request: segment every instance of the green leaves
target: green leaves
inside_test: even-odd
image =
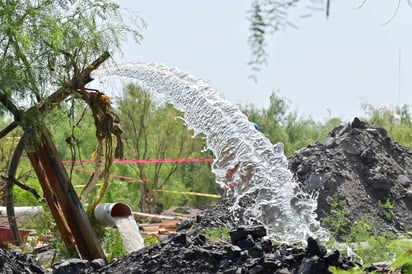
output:
[[[116,104],[120,115],[125,143],[125,157],[129,159],[172,159],[206,157],[201,151],[206,142],[200,136],[192,137],[193,133],[189,131],[180,120],[175,118],[183,115],[170,105],[156,105],[152,100],[149,94],[133,84],[129,84],[125,89],[123,97],[118,99]],[[141,192],[149,190],[150,194],[154,201],[150,204],[151,210],[156,210],[156,201],[167,209],[170,205],[185,204],[191,201],[201,201],[186,195],[174,195],[166,192],[159,194],[158,190],[166,189],[171,190],[201,192],[209,193],[211,186],[216,186],[213,176],[210,176],[212,170],[204,163],[157,163],[147,164],[143,163],[129,166],[130,176],[141,178],[144,183],[141,188]],[[140,203],[145,203],[142,197]]]
[[[297,149],[313,143],[326,137],[329,131],[340,124],[341,120],[337,118],[333,118],[325,123],[317,122],[310,118],[302,118],[295,112],[290,112],[288,102],[285,98],[279,96],[277,92],[273,92],[270,97],[270,104],[268,108],[258,109],[251,105],[245,107],[241,107],[241,110],[248,116],[249,120],[257,123],[261,128],[263,133],[270,139],[273,144],[280,142],[285,143],[285,154],[290,155]]]
[[[138,41],[141,39],[140,31],[143,23],[137,20],[129,24],[124,21],[120,12],[120,8],[117,4],[107,0],[86,0],[82,1],[72,0],[68,1],[54,0],[24,1],[10,0],[0,2],[0,80],[11,83],[6,87],[0,87],[10,95],[25,95],[26,98],[30,98],[29,102],[38,103],[46,96],[68,81],[72,80],[85,66],[106,51],[120,51],[121,43],[130,35]]]

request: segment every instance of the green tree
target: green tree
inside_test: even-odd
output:
[[[262,131],[272,142],[272,143],[283,142],[287,139],[286,133],[283,129],[283,123],[285,122],[287,115],[289,106],[287,100],[284,98],[279,96],[277,92],[272,92],[270,99],[270,103],[268,109],[264,108],[258,109],[251,105],[246,106],[241,108],[242,112],[248,117],[250,121],[257,123],[260,127]]]
[[[252,104],[241,108],[250,121],[256,122],[260,126],[263,133],[270,139],[273,144],[280,142],[285,143],[285,155],[291,155],[296,149],[301,148],[320,140],[326,137],[330,130],[339,125],[342,121],[337,118],[331,118],[323,124],[321,122],[317,122],[310,118],[305,118],[301,117],[295,112],[290,112],[288,102],[285,98],[281,97],[275,92],[273,92],[270,97],[270,104],[268,108],[257,109]]]
[[[381,107],[377,108],[365,102],[361,105],[366,115],[365,119],[371,123],[376,124],[386,129],[390,137],[396,141],[412,149],[412,132],[411,127],[412,123],[411,119],[412,115],[410,105],[406,105],[394,107]]]
[[[206,156],[200,152],[205,145],[204,140],[200,136],[192,137],[193,133],[189,131],[178,117],[183,115],[169,104],[163,105],[156,104],[147,92],[134,84],[130,84],[125,87],[123,97],[116,100],[124,131],[123,137],[125,141],[125,157],[131,159],[145,160],[162,159],[196,158]],[[136,163],[135,168],[136,175],[140,180],[140,192],[139,207],[142,212],[149,212],[154,213],[160,211],[162,200],[158,192],[165,189],[166,185],[176,188],[168,190],[185,190],[185,183],[178,180],[187,177],[183,176],[178,177],[179,165],[184,164],[173,162],[168,163],[162,162],[155,162],[150,164],[144,163]],[[191,182],[201,180],[203,184],[208,185],[215,184],[211,176],[204,178],[190,178]],[[164,193],[165,197],[170,194]],[[178,199],[173,197],[175,201]]]

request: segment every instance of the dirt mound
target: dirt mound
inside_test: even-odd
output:
[[[351,123],[335,128],[325,140],[298,150],[289,160],[289,167],[303,187],[306,192],[319,192],[317,213],[321,220],[330,213],[331,205],[340,200],[348,211],[347,219],[351,222],[357,221],[366,214],[376,216],[376,225],[380,232],[412,231],[412,151],[391,140],[383,128],[363,122],[356,118]]]
[[[209,242],[203,233],[193,233],[189,230],[170,235],[168,239],[159,244],[151,246],[125,256],[121,259],[113,262],[93,273],[225,273],[281,273],[285,274],[296,273],[315,273],[319,274],[330,273],[327,268],[332,265],[345,269],[355,266],[347,258],[340,258],[339,252],[327,253],[325,248],[312,238],[308,239],[308,247],[281,245],[272,245],[271,240],[262,238],[267,234],[264,226],[242,226],[229,231],[231,242],[217,241]]]

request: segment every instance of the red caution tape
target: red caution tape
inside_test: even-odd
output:
[[[212,162],[214,158],[185,158],[187,159],[181,158],[183,159],[158,159],[138,160],[114,160],[113,163],[122,164],[122,163],[126,164],[139,163],[174,163],[195,162]],[[68,160],[64,160],[61,162],[66,163],[76,163],[74,164],[83,163],[93,163],[96,161],[92,160],[74,160],[76,161]]]

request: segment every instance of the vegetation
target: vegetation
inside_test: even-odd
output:
[[[290,21],[289,14],[291,13],[299,7],[307,9],[307,15],[310,15],[315,12],[319,12],[328,18],[330,14],[330,8],[333,2],[329,0],[312,1],[302,0],[274,0],[270,1],[262,0],[253,0],[249,12],[250,30],[250,34],[248,38],[248,43],[251,49],[251,59],[248,63],[252,69],[253,73],[250,77],[256,80],[257,79],[256,72],[260,71],[261,67],[267,64],[267,60],[269,55],[267,51],[268,42],[268,38],[279,30],[283,30],[289,27],[297,27],[295,22]],[[388,13],[389,19],[385,24],[391,22],[396,16],[400,9],[402,0],[399,0],[394,14]],[[359,2],[358,8],[362,8],[367,2],[373,2],[371,1],[364,0]],[[412,7],[410,0],[406,2]]]
[[[83,198],[71,200],[68,214],[81,203],[91,209],[99,202],[125,201],[140,211],[156,213],[172,205],[201,207],[217,201],[202,194],[215,194],[219,192],[212,173],[210,163],[136,163],[112,166],[115,158],[143,160],[211,157],[210,152],[203,152],[205,143],[201,136],[193,137],[176,117],[181,115],[169,105],[156,105],[148,93],[133,85],[127,85],[123,95],[114,102],[110,98],[99,91],[88,89],[86,85],[91,81],[90,73],[109,58],[112,53],[120,50],[122,41],[130,34],[139,43],[142,22],[137,19],[137,24],[130,26],[124,23],[118,5],[108,0],[59,1],[49,0],[29,1],[9,0],[0,3],[0,118],[0,170],[2,182],[1,203],[11,210],[16,205],[41,205],[46,208],[45,219],[34,226],[39,234],[49,236],[48,241],[69,249],[68,256],[73,256],[73,240],[62,232],[62,220],[57,210],[68,208],[59,205],[67,197],[49,186],[55,185],[68,187]],[[294,112],[289,112],[287,101],[273,92],[268,109],[258,109],[251,105],[240,107],[251,121],[257,122],[266,136],[274,143],[284,142],[287,156],[299,148],[323,139],[330,130],[342,122],[338,117],[322,122],[300,117]],[[391,138],[412,149],[411,111],[409,106],[376,109],[365,103],[364,108],[367,120],[385,127]],[[393,238],[376,235],[366,219],[354,227],[349,227],[345,220],[345,214],[337,208],[329,222],[334,225],[337,233],[350,230],[350,234],[344,237],[349,241],[369,241],[372,246],[382,246],[382,252],[387,254]],[[256,0],[253,5],[251,45],[257,45],[254,55],[258,64],[265,62],[264,39],[269,25],[276,20],[275,29],[282,26],[282,17],[266,17],[271,10]],[[77,212],[73,221],[68,226],[78,227],[72,231],[75,236],[83,230],[88,231],[88,222],[78,222],[82,212]],[[120,244],[111,245],[103,244],[110,259],[119,256],[125,251]],[[119,243],[119,237],[113,230],[101,234],[104,243]],[[382,201],[381,206],[388,219],[393,215],[390,201]],[[85,163],[78,165],[73,162],[61,162],[59,157],[68,160],[93,160],[93,165]],[[223,237],[226,231],[208,231],[210,238]],[[404,257],[410,254],[410,250],[396,262],[401,265],[406,263]],[[287,1],[278,7],[282,10],[295,1]],[[10,223],[15,233],[16,223],[11,213]],[[14,233],[18,243],[22,244],[19,234]],[[50,158],[49,152],[55,150],[55,158]],[[167,190],[179,192],[171,194]],[[95,186],[101,186],[100,192]]]
[[[334,197],[330,204],[331,207],[330,214],[324,217],[323,220],[324,225],[329,229],[331,233],[336,239],[341,240],[349,230],[351,223],[349,219],[350,212],[346,209],[345,204],[345,200]]]
[[[74,192],[70,179],[62,163],[46,123],[46,117],[56,109],[67,102],[85,102],[92,111],[97,141],[96,165],[92,176],[82,193],[86,194],[100,178],[105,179],[100,193],[93,201],[91,208],[101,200],[108,182],[109,170],[113,158],[122,158],[120,131],[118,126],[116,116],[111,107],[110,98],[97,91],[85,88],[91,80],[90,73],[107,60],[112,52],[120,51],[121,41],[130,35],[139,41],[141,37],[139,30],[140,24],[130,26],[124,23],[118,5],[108,0],[64,1],[51,0],[29,1],[9,0],[0,3],[0,79],[2,83],[0,90],[1,113],[11,115],[13,119],[0,133],[1,139],[17,128],[23,131],[9,160],[6,174],[2,178],[4,182],[4,198],[14,238],[20,246],[22,242],[14,216],[14,196],[13,188],[15,184],[28,188],[17,180],[16,175],[23,152],[27,154],[42,187],[47,203],[50,208],[67,248],[74,250],[76,244],[81,255],[89,259],[100,258],[104,256],[76,195],[66,195]],[[103,155],[105,160],[103,170],[101,166]],[[116,141],[116,150],[111,148]]]
[[[124,131],[123,137],[125,144],[125,158],[130,159],[148,160],[159,159],[182,159],[211,157],[210,153],[202,153],[205,142],[201,135],[193,137],[193,133],[188,131],[182,122],[176,118],[184,115],[174,109],[170,104],[157,106],[153,103],[150,95],[133,84],[128,84],[125,89],[123,97],[117,100],[120,118],[123,122],[122,126]],[[160,198],[160,191],[166,188],[173,190],[179,190],[183,187],[197,192],[216,193],[216,188],[209,189],[213,182],[213,176],[203,176],[202,172],[209,174],[207,165],[197,165],[197,170],[193,172],[196,177],[191,177],[182,173],[180,177],[175,176],[179,171],[179,162],[156,162],[149,164],[142,162],[128,166],[130,176],[140,179],[140,197],[138,207],[141,212],[160,213],[167,200]],[[183,195],[181,201],[174,197],[173,202],[178,204],[187,203]],[[182,165],[181,169],[187,169],[187,165]],[[197,178],[194,180],[187,180]]]
[[[394,214],[393,210],[394,208],[394,204],[390,201],[389,197],[385,202],[378,201],[378,207],[383,210],[383,214],[388,221],[392,221]]]
[[[288,156],[292,155],[295,150],[316,142],[325,138],[331,129],[341,124],[343,122],[338,118],[332,118],[324,122],[314,121],[311,117],[306,118],[298,116],[298,113],[289,111],[288,101],[284,97],[279,97],[278,93],[273,92],[270,97],[270,104],[268,108],[257,109],[253,105],[241,106],[241,111],[248,116],[249,120],[257,123],[260,127],[262,132],[270,139],[273,144],[280,142],[284,143],[285,147],[285,154]]]
[[[230,240],[229,231],[230,230],[226,227],[215,227],[211,228],[207,228],[205,229],[205,233],[206,239],[208,239],[210,241],[215,241],[219,240],[228,241]]]
[[[192,139],[192,133],[185,130],[180,119],[174,119],[182,114],[167,105],[158,105],[152,100],[151,96],[130,83],[125,89],[123,96],[116,99],[115,107],[122,119],[126,159],[174,159],[180,157],[210,157],[211,155],[202,151],[205,145],[204,140],[199,136]],[[169,163],[161,165],[131,163],[133,164],[114,164],[111,169],[111,175],[122,175],[127,178],[111,177],[103,202],[123,201],[140,211],[142,184],[144,178],[150,193],[157,192],[159,202],[165,209],[172,205],[200,207],[216,202],[215,198],[182,194],[189,192],[212,194],[218,192],[209,163],[179,163],[174,167]],[[296,149],[323,139],[331,128],[343,122],[336,118],[321,122],[299,117],[297,113],[289,112],[287,101],[274,93],[270,98],[270,105],[268,109],[258,109],[251,105],[241,108],[251,121],[257,122],[263,132],[274,143],[281,141],[285,143],[286,153],[290,155]],[[405,243],[396,239],[391,235],[379,235],[374,229],[372,216],[366,216],[355,225],[351,224],[347,218],[348,214],[341,200],[336,199],[331,202],[331,214],[325,218],[324,222],[339,241],[347,243],[357,243],[356,253],[362,257],[365,263],[391,259],[396,256],[400,258],[398,262],[402,264],[403,253],[408,248]],[[77,159],[82,160],[91,159],[98,143],[89,141],[93,139],[94,132],[90,130],[93,120],[87,112],[86,106],[77,104],[74,108],[62,107],[52,116],[47,116],[46,120],[63,159]],[[392,138],[402,137],[403,142],[412,143],[411,135],[404,131],[411,131],[409,120],[395,115],[394,119],[388,119],[386,112],[378,111],[371,112],[370,105],[365,113],[368,121],[377,121],[387,129]],[[108,259],[117,258],[125,253],[122,240],[116,230],[104,229],[100,235]],[[90,164],[84,163],[80,165],[66,165],[78,194],[91,174],[83,170],[92,170]],[[23,157],[19,169],[19,177],[38,193],[42,191],[26,158]],[[17,188],[15,192],[15,205],[46,205],[43,200],[35,197],[32,192]],[[50,242],[59,239],[56,227],[49,212],[48,218],[36,228],[40,234],[48,235]],[[227,227],[205,230],[207,238],[211,240],[221,239],[228,240]],[[8,160],[7,149],[12,149],[14,143],[2,142],[0,145],[3,159]],[[392,203],[388,200],[379,202],[383,212],[390,217]],[[180,194],[158,191],[160,185],[165,189],[176,191]],[[408,117],[410,110],[406,105],[402,117]],[[59,252],[59,258],[73,255],[66,252]],[[62,123],[70,113],[72,122]],[[162,154],[158,150],[162,145],[167,148]],[[152,212],[160,213],[161,207],[157,206]],[[146,244],[156,243],[151,239],[145,239]],[[63,247],[61,240],[57,240],[56,246]],[[163,184],[152,184],[154,178]],[[96,195],[97,188],[90,192],[91,196]],[[92,198],[87,198],[84,203],[92,202]],[[171,133],[179,138],[168,138]],[[76,142],[67,143],[69,137]],[[13,131],[17,139],[19,131]],[[146,107],[144,113],[138,109]],[[389,113],[399,113],[393,110]]]
[[[335,198],[331,204],[331,214],[323,219],[325,225],[329,230],[333,237],[326,245],[332,249],[340,249],[344,255],[349,256],[363,265],[368,266],[376,262],[387,262],[400,257],[393,266],[398,268],[407,265],[408,261],[404,259],[410,253],[411,243],[396,235],[388,233],[381,234],[376,228],[375,216],[365,214],[358,222],[354,223],[350,222],[347,217],[349,213],[344,205],[344,200]],[[364,273],[359,269],[353,269],[347,272],[342,271],[337,269],[333,269],[333,273]],[[386,201],[384,207],[392,208],[390,201]]]

